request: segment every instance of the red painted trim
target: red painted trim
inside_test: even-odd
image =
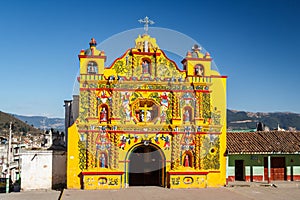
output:
[[[187,77],[191,77],[200,78],[206,78],[204,79],[208,78],[212,78],[212,76],[207,76],[193,75],[187,75]]]
[[[195,91],[205,93],[209,93],[212,91],[204,90],[159,90],[143,89],[127,89],[123,88],[125,89],[121,88],[112,88],[112,91],[116,90],[117,91],[153,91],[158,92],[162,91],[169,92],[173,91],[180,92],[193,92]]]
[[[186,70],[182,70],[178,68],[177,64],[172,60],[168,58],[164,52],[164,51],[161,50],[161,52],[162,53],[157,52],[132,52],[134,51],[130,52],[134,55],[143,55],[154,56],[152,55],[160,56],[161,53],[163,54],[166,59],[171,62],[175,65],[178,71],[182,72],[186,72]],[[127,52],[132,50],[130,49],[128,49],[122,56],[114,60],[114,62],[107,68],[104,69],[108,69],[112,68],[113,65],[119,60],[123,59],[126,54],[129,53]]]
[[[145,133],[149,134],[153,133],[151,134],[162,133],[169,134],[172,132],[168,131],[138,131],[122,130],[107,130],[107,132],[113,133],[117,133],[121,134],[128,133],[141,134],[145,134]]]
[[[210,172],[167,172],[171,175],[206,175]]]
[[[101,131],[102,130],[78,130],[78,132],[84,132],[82,133],[87,132],[96,132],[97,133]]]
[[[293,175],[293,181],[300,181],[300,175]],[[291,175],[287,175],[287,180],[292,181],[291,179]]]
[[[120,120],[122,118],[109,118],[112,120]]]
[[[198,92],[205,93],[210,93],[213,91],[201,90],[159,90],[143,89],[131,89],[115,88],[111,88],[111,91],[144,91],[161,92],[163,91],[168,92],[172,91],[179,92],[196,92],[194,91]],[[80,91],[90,90],[91,91],[102,89],[103,88],[80,88]]]
[[[124,130],[107,130],[107,132],[114,133],[119,133],[123,134],[126,133],[143,134],[147,133],[148,134],[154,134],[158,133],[169,134],[175,134],[173,135],[180,134],[185,134],[188,132],[180,132],[176,131],[178,132],[166,131],[144,131],[136,130],[138,131]],[[204,134],[219,135],[222,133],[220,132],[190,132],[188,133],[195,134]]]
[[[103,172],[99,171],[97,172],[82,172],[82,175],[122,175],[125,173],[123,172]]]
[[[99,89],[100,88],[80,88],[80,91],[90,90],[91,91]]]
[[[136,130],[138,131],[122,130],[106,130],[107,132],[121,134],[133,133],[136,134],[146,134],[144,133],[151,134],[155,134],[159,133],[164,134],[174,134],[172,135],[181,134],[186,134],[186,132],[182,132],[162,131],[142,131]],[[200,135],[204,134],[213,135],[218,135],[223,134],[220,132],[190,132],[188,133]],[[99,132],[102,130],[78,130],[78,132]],[[218,172],[220,171],[216,171],[214,172]],[[213,172],[215,171],[210,171]]]
[[[190,60],[193,61],[212,61],[212,58],[184,58],[181,62],[183,65],[184,63],[185,62]]]
[[[127,49],[129,50],[125,51],[125,53],[120,57],[114,60],[113,63],[108,67],[104,69],[111,69],[114,64],[118,61],[124,58],[125,56],[131,49]]]
[[[211,78],[228,78],[228,76],[222,75],[223,76],[212,75]]]
[[[255,182],[263,181],[263,175],[254,175],[256,176],[252,176],[252,181]],[[251,182],[251,176],[245,176],[245,180],[248,182]]]
[[[220,76],[216,75],[206,76],[201,76],[191,75],[187,75],[187,77],[203,78],[228,78],[228,76],[222,76],[224,75]]]
[[[230,182],[234,182],[235,180],[235,176],[228,176],[228,181]]]
[[[203,134],[207,134],[218,135],[223,134],[220,132],[189,132],[192,134],[201,134],[199,135]],[[175,134],[173,135],[178,134],[184,134],[187,132],[172,132],[172,134]]]
[[[142,52],[136,51],[138,52],[132,52],[132,55],[143,55],[154,56],[152,55],[160,56],[161,53],[157,52]]]
[[[111,92],[111,89],[107,88],[96,88],[97,91],[104,91]]]
[[[264,181],[263,179],[263,175],[256,175],[252,177],[252,181],[255,182],[260,182]],[[235,180],[235,176],[228,176],[228,181],[230,182],[234,182]],[[245,181],[247,182],[251,182],[251,176],[245,176]]]
[[[168,58],[164,52],[164,51],[161,50],[161,51],[165,58],[167,58],[167,60],[168,60],[174,64],[176,68],[179,72],[186,72],[186,70],[182,70],[178,68],[177,64],[172,60]]]
[[[106,62],[106,56],[98,56],[92,55],[94,56],[84,55],[79,55],[77,56],[81,59],[82,58],[94,58],[105,59]]]
[[[215,171],[209,171],[209,173],[219,173],[221,172],[217,170]]]

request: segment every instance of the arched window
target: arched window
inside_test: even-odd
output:
[[[89,61],[91,62],[88,62],[87,69],[88,74],[94,74],[98,73],[98,70],[97,63],[93,61]]]
[[[202,65],[198,64],[197,65],[196,64],[194,68],[195,70],[194,74],[197,76],[204,76],[204,67]]]

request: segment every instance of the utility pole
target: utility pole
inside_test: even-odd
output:
[[[7,167],[6,182],[6,193],[9,193],[10,185],[10,165],[11,149],[11,145],[12,129],[12,122],[10,122],[9,135],[8,152],[7,157],[8,155],[7,160]]]

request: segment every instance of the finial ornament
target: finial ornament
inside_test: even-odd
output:
[[[91,38],[91,40],[89,44],[91,45],[89,46],[96,46],[97,44],[96,40],[93,38]]]
[[[143,23],[144,23],[144,26],[145,34],[148,34],[148,27],[150,23],[150,25],[154,24],[154,21],[150,20],[147,16],[143,19],[139,19],[138,22]]]
[[[200,47],[196,44],[194,44],[192,48],[193,51],[201,51],[202,49],[202,47]]]

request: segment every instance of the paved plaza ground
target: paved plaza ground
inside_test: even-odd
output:
[[[239,200],[249,200],[253,199],[262,200],[296,200],[300,199],[300,182],[274,182],[273,185],[261,183],[233,182],[235,183],[230,183],[228,187],[216,188],[192,189],[169,189],[158,187],[134,187],[118,190],[104,190],[100,191],[98,190],[90,191],[65,189],[63,192],[53,190],[49,191],[32,191],[6,194],[4,193],[0,194],[0,200],[41,200],[55,200],[59,199],[66,200],[83,200],[95,199],[116,200],[120,199],[137,200],[172,200],[176,199],[189,200],[193,198],[198,199],[204,199]]]

